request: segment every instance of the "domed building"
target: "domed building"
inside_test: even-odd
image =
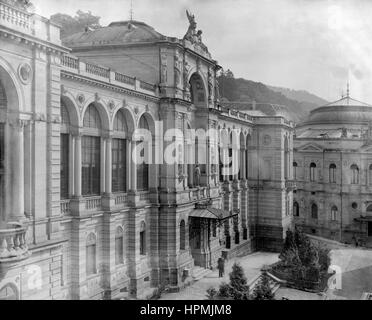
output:
[[[372,240],[372,105],[351,98],[348,90],[346,96],[339,100],[312,110],[307,120],[296,127],[296,135],[294,141],[294,151],[293,174],[297,185],[297,189],[294,194],[293,211],[295,224],[302,227],[305,232],[352,244],[371,246]]]

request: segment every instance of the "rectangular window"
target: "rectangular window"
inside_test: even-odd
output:
[[[84,196],[95,195],[100,195],[100,137],[84,136],[82,138],[82,193]]]
[[[127,189],[126,184],[126,140],[122,139],[113,139],[112,142],[112,192],[126,192]]]
[[[141,231],[140,234],[140,255],[146,255],[146,236],[145,231]]]
[[[95,274],[96,272],[96,246],[95,244],[91,244],[86,246],[86,271],[87,275]]]
[[[63,199],[67,199],[69,196],[69,135],[67,134],[61,134],[60,139],[60,198]]]
[[[117,237],[115,240],[115,264],[117,265],[122,264],[124,260],[123,257],[123,237]]]

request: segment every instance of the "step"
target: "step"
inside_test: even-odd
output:
[[[194,267],[194,269],[192,271],[192,277],[194,281],[197,281],[203,278],[207,275],[212,272],[212,270],[200,267]]]

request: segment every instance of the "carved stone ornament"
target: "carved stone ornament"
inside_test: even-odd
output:
[[[20,79],[23,84],[28,84],[30,81],[32,77],[32,69],[30,65],[26,63],[21,63],[18,70],[18,74]]]
[[[263,144],[266,145],[270,145],[271,143],[271,136],[269,135],[265,135],[263,140]]]
[[[85,102],[85,98],[84,94],[78,94],[77,96],[77,100],[80,105],[81,105]]]

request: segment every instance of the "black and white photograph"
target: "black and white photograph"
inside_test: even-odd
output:
[[[175,318],[201,315],[207,319],[237,317],[239,311],[262,300],[318,300],[325,304],[332,300],[372,300],[372,0],[0,0],[0,300],[114,300],[122,306],[135,303],[135,319]]]

